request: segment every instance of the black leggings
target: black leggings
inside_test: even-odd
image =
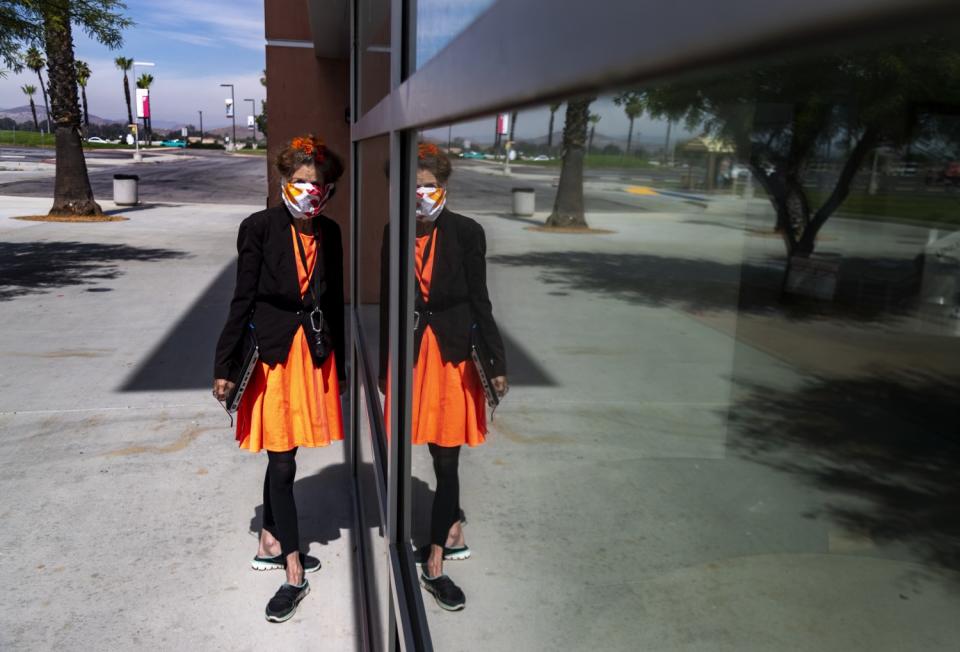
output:
[[[458,463],[460,447],[443,447],[430,443],[428,447],[432,457],[437,483],[432,509],[431,524],[431,543],[443,547],[451,527],[460,517]]]
[[[279,452],[268,451],[268,464],[264,480],[263,497],[263,529],[278,539],[284,556],[299,550],[299,539],[298,518],[293,491],[293,487],[296,471],[296,447],[289,451]]]

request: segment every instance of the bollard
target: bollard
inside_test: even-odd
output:
[[[535,209],[535,189],[527,187],[525,188],[512,188],[512,205],[514,215],[533,216]]]
[[[115,174],[113,178],[113,194],[114,202],[118,205],[128,205],[130,206],[138,204],[138,192],[139,176],[127,174]]]

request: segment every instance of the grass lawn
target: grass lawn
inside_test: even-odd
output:
[[[646,160],[642,158],[634,156],[630,156],[595,154],[590,154],[585,156],[585,168],[650,168],[655,167]],[[549,161],[536,161],[525,159],[514,161],[513,164],[535,165],[546,167],[560,167],[562,160],[560,157]]]
[[[953,190],[948,192],[942,191],[919,194],[882,194],[872,195],[861,193],[851,194],[835,213],[849,216],[882,221],[899,221],[917,224],[946,224],[954,226],[960,225],[960,191]],[[808,192],[812,206],[819,206],[826,198],[828,193]]]
[[[0,130],[0,145],[13,145],[19,147],[42,147],[53,148],[55,145],[55,136],[51,134],[43,134],[39,132],[4,130]],[[84,142],[83,149],[127,149],[128,145],[122,144],[89,143]]]

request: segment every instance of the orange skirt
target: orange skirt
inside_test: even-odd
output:
[[[335,356],[331,353],[319,369],[314,366],[307,339],[301,326],[296,332],[286,361],[272,366],[262,362],[254,372],[244,393],[238,412],[236,438],[240,447],[255,453],[263,449],[278,452],[287,451],[299,446],[312,447],[326,446],[332,441],[343,440],[342,416]]]
[[[414,444],[432,443],[445,447],[451,447],[463,445],[476,446],[484,443],[487,430],[486,415],[486,399],[477,373],[469,359],[457,364],[443,362],[438,342],[432,328],[428,326],[425,330],[414,372],[412,427]]]

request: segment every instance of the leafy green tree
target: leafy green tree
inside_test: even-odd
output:
[[[35,104],[33,96],[36,92],[36,87],[32,85],[25,85],[20,88],[24,94],[28,96],[29,100],[29,104],[33,119],[35,129],[39,132],[39,122],[38,122]]]
[[[587,227],[585,216],[583,194],[583,170],[589,111],[589,107],[594,98],[590,97],[568,102],[563,133],[563,151],[560,177],[553,210],[546,222],[547,227]]]
[[[46,87],[42,74],[42,69],[46,66],[46,62],[40,50],[35,46],[31,46],[27,51],[24,60],[25,65],[37,75],[40,83],[40,89],[44,100],[45,116],[47,130],[50,130],[51,118],[48,97]]]
[[[644,109],[643,94],[637,91],[626,91],[618,94],[613,98],[614,104],[623,108],[629,120],[629,124],[628,137],[625,152],[628,156],[631,152],[631,148],[635,119],[641,115]]]
[[[85,162],[80,134],[80,118],[77,77],[73,40],[73,25],[79,27],[91,38],[111,48],[117,48],[122,42],[121,31],[132,23],[120,13],[126,6],[118,0],[5,0],[3,6],[19,21],[20,31],[2,36],[33,48],[41,46],[45,49],[51,103],[49,115],[55,128],[56,139],[56,167],[54,187],[54,202],[49,214],[56,215],[94,215],[102,213],[100,207],[94,199]]]
[[[755,179],[763,187],[777,214],[776,229],[782,234],[788,256],[809,256],[814,250],[817,234],[849,195],[852,181],[877,146],[899,147],[912,140],[922,140],[936,122],[925,116],[934,115],[938,106],[960,106],[960,48],[947,36],[924,36],[905,44],[886,46],[881,53],[827,54],[801,62],[784,58],[755,69],[732,73],[711,81],[665,85],[647,92],[643,101],[652,117],[684,120],[689,130],[699,129],[732,144],[739,159],[747,162]],[[833,187],[816,207],[803,184],[805,170],[821,148],[841,149],[843,164]]]
[[[81,90],[81,94],[83,115],[83,121],[84,127],[88,129],[90,124],[89,119],[88,103],[85,91],[91,75],[91,70],[88,64],[84,61],[76,60],[76,71],[77,83]]]
[[[258,128],[265,138],[267,137],[267,100],[261,100],[261,113],[255,117],[255,121]],[[261,85],[265,88],[267,85],[266,71],[264,68],[260,81]]]
[[[115,58],[114,62],[116,67],[123,72],[123,87],[126,106],[128,114],[128,124],[135,124],[133,118],[131,97],[128,73],[132,68],[134,59],[121,56]]]

